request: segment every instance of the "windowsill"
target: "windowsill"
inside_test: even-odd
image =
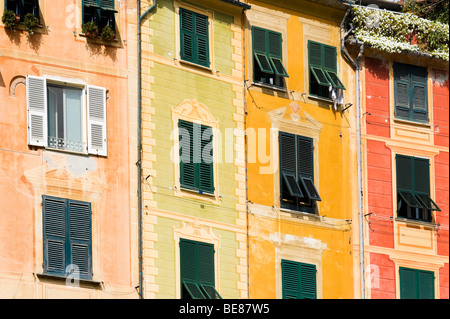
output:
[[[426,123],[424,122],[419,122],[403,119],[395,118],[393,119],[395,123],[405,125],[410,125],[423,127],[430,128],[433,126],[428,122]]]
[[[280,92],[287,93],[287,88],[284,88],[273,85],[268,84],[260,82],[252,82],[252,86],[260,87],[261,88],[268,89]]]
[[[35,274],[39,279],[44,280],[50,280],[54,281],[63,282],[65,283],[68,278],[69,277],[55,275],[42,273],[39,273]],[[79,281],[80,285],[101,288],[103,284],[103,282],[101,281],[97,281],[85,279],[76,279]]]
[[[436,228],[438,226],[435,223],[426,221],[410,219],[403,217],[397,217],[396,216],[395,221],[399,222],[403,222],[409,224],[416,225],[420,225],[428,227]]]
[[[191,189],[182,187],[180,187],[180,190],[183,191],[189,192],[194,194],[202,196],[202,195],[214,198],[215,196],[215,194],[214,193],[204,192],[200,190]]]
[[[25,27],[25,26],[24,22],[17,22],[15,26],[12,31],[27,31]],[[43,25],[39,24],[40,25],[35,26],[33,30],[33,33],[36,34],[44,34],[45,32],[45,30]],[[5,29],[10,30],[12,30],[8,27],[6,27],[2,22],[1,24]],[[29,36],[34,36],[32,35],[31,35]]]
[[[107,46],[120,47],[120,43],[118,38],[116,38],[112,41],[105,41],[100,38],[91,38],[82,33],[79,33],[79,36],[84,38],[91,43],[96,44],[103,45]]]
[[[199,69],[213,73],[214,73],[214,70],[210,67],[203,66],[199,64],[197,64],[193,62],[188,61],[180,59],[176,61],[178,61],[181,63],[179,64],[184,64],[190,67],[194,67]]]
[[[287,213],[298,215],[305,217],[310,217],[315,219],[316,220],[320,220],[321,218],[320,216],[314,213],[310,213],[301,211],[293,210],[285,208],[280,208],[279,207],[280,211]]]
[[[86,152],[80,152],[69,150],[54,148],[48,147],[44,147],[45,150],[47,150],[59,152],[68,153],[78,155],[87,156],[90,155]]]
[[[329,103],[333,103],[333,100],[328,98],[317,96],[311,95],[307,95],[308,98],[311,99],[320,101]]]

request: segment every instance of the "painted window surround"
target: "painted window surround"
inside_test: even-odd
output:
[[[254,82],[253,77],[254,62],[253,55],[252,27],[256,27],[280,33],[282,36],[282,59],[285,69],[288,70],[288,59],[287,36],[287,21],[291,15],[272,10],[252,4],[252,9],[247,12],[247,17],[248,23],[246,26],[246,35],[247,39],[246,43],[247,47],[247,59],[246,63],[248,63],[247,72],[248,81],[253,85],[251,89],[261,92],[264,89],[270,89],[277,91],[288,92],[289,82],[289,77],[284,77],[285,85],[283,89],[266,84]]]
[[[174,172],[174,196],[185,197],[207,201],[217,205],[220,205],[218,164],[219,162],[219,139],[221,135],[219,131],[219,124],[204,104],[200,103],[194,99],[195,100],[185,100],[176,107],[172,109],[173,140],[174,142],[173,154]],[[179,133],[178,126],[179,120],[183,120],[201,125],[212,127],[213,133],[213,154],[214,188],[214,194],[200,194],[197,192],[181,188],[180,181],[180,167],[179,144]]]
[[[275,110],[268,113],[268,116],[272,124],[272,133],[271,140],[273,157],[274,197],[274,207],[283,211],[293,211],[280,208],[280,181],[279,158],[279,148],[278,135],[280,131],[311,138],[313,141],[314,152],[313,150],[314,184],[320,195],[319,170],[319,137],[322,127],[322,125],[308,114],[303,111],[304,116],[307,120],[304,122],[294,116],[299,114],[292,114],[293,118],[291,120],[284,118],[284,115],[287,107],[281,109]],[[320,210],[321,202],[317,201],[316,204],[316,214],[304,213],[310,215],[320,215]]]
[[[175,59],[186,66],[190,66],[209,71],[210,72],[216,72],[215,66],[214,51],[214,30],[213,26],[214,16],[214,12],[211,10],[198,8],[198,7],[176,0],[174,0],[175,20]],[[206,67],[201,65],[186,61],[181,59],[181,53],[180,55],[181,47],[180,22],[180,7],[187,10],[201,14],[208,17],[209,27],[208,31],[209,39],[209,51],[210,67]]]
[[[180,240],[181,238],[204,243],[213,244],[215,252],[214,256],[215,288],[221,294],[220,287],[220,279],[219,281],[220,269],[219,259],[221,239],[213,231],[212,227],[202,226],[197,218],[191,223],[182,221],[179,228],[174,229],[173,231],[175,250],[175,284],[176,298],[181,299],[181,293],[180,256]]]
[[[441,266],[434,265],[430,265],[422,264],[418,265],[417,261],[412,261],[396,259],[392,259],[395,263],[395,270],[396,292],[396,298],[400,300],[400,268],[409,268],[413,269],[429,271],[434,273],[434,293],[435,299],[440,299],[440,295],[439,282],[440,282],[439,275],[439,269]]]

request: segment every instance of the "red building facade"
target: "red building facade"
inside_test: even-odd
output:
[[[366,297],[374,299],[417,298],[448,298],[449,248],[448,216],[449,206],[449,91],[448,62],[408,55],[390,55],[369,51],[363,61],[362,78],[362,124],[365,239],[366,281]]]

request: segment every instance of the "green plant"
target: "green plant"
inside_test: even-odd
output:
[[[98,38],[99,34],[99,29],[97,25],[93,22],[86,22],[82,27],[82,32],[89,38]]]
[[[15,13],[11,10],[6,10],[2,16],[2,21],[5,26],[13,30],[16,24],[16,17]]]
[[[102,30],[101,35],[100,35],[102,40],[109,42],[113,41],[115,38],[115,33],[109,25],[106,25]]]
[[[34,29],[37,25],[38,24],[38,20],[33,14],[29,13],[27,13],[24,18],[24,23],[26,31],[31,35],[34,33]]]

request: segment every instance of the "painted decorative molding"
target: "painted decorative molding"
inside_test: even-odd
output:
[[[213,124],[217,124],[219,121],[215,119],[206,106],[195,99],[191,100],[185,100],[180,104],[172,110],[174,119],[178,114],[178,118],[182,118],[196,123],[200,122],[204,124],[207,123]]]
[[[10,97],[15,97],[15,95],[16,89],[18,85],[23,84],[25,87],[26,85],[26,77],[20,75],[13,78],[10,84],[9,93]]]

